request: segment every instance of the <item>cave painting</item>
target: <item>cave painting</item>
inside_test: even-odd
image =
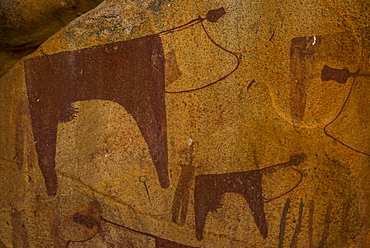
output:
[[[308,247],[311,248],[316,247],[320,248],[321,247],[325,247],[327,238],[329,234],[329,228],[331,221],[331,217],[332,205],[330,202],[327,207],[325,217],[323,223],[324,228],[323,229],[320,240],[317,246],[314,246],[313,236],[314,212],[314,201],[310,199],[308,209],[308,223],[307,221],[308,229]],[[278,248],[284,248],[285,234],[286,228],[287,216],[290,206],[290,202],[291,202],[290,198],[287,198],[282,212],[280,224],[279,241]],[[303,219],[304,206],[303,199],[301,199],[299,206],[298,214],[298,218],[296,222],[296,226],[293,234],[290,241],[290,247],[298,247],[298,237],[301,231]]]
[[[134,118],[149,148],[150,154],[157,171],[160,184],[164,188],[169,187],[167,152],[166,117],[164,93],[164,56],[160,37],[156,34],[131,40],[103,45],[76,51],[69,51],[47,56],[32,58],[26,61],[25,65],[31,116],[35,142],[40,167],[44,177],[48,195],[55,195],[57,190],[57,180],[55,170],[55,161],[57,126],[59,122],[67,122],[73,118],[75,113],[71,104],[75,102],[94,99],[109,100],[117,103],[124,107]]]
[[[317,71],[315,63],[321,63],[322,60],[327,60],[327,56],[334,56],[329,54],[333,48],[330,48],[330,43],[331,41],[329,36],[312,36],[310,37],[296,37],[291,40],[290,49],[290,79],[291,83],[290,96],[290,107],[293,124],[299,125],[303,121],[305,114],[307,102],[307,96],[309,88],[316,76]],[[321,80],[326,81],[333,80],[342,84],[347,82],[348,78],[360,76],[369,76],[358,72],[352,73],[347,69],[335,69],[325,64],[322,69],[321,74]],[[336,34],[340,37],[341,34]]]
[[[25,61],[26,80],[34,138],[38,158],[38,162],[44,178],[48,195],[55,195],[58,187],[55,165],[57,130],[58,123],[68,122],[75,117],[76,110],[70,105],[75,102],[97,99],[102,100],[108,100],[120,104],[135,120],[148,146],[151,157],[157,172],[160,185],[164,188],[169,187],[166,111],[165,102],[165,93],[183,93],[201,89],[212,85],[224,79],[236,70],[239,64],[238,56],[232,53],[237,59],[238,63],[235,69],[228,74],[214,82],[210,83],[199,88],[176,92],[165,92],[164,54],[160,35],[175,32],[200,23],[207,34],[202,22],[206,20],[214,23],[226,13],[224,8],[208,11],[206,18],[199,17],[181,26],[155,34],[125,41],[102,45],[75,51],[70,51],[39,57],[32,58]],[[211,41],[222,49],[228,51],[218,45],[208,36]]]
[[[182,168],[175,193],[172,208],[172,221],[177,224],[184,225],[186,220],[188,209],[192,184],[195,174],[196,167],[193,163],[194,159],[193,151],[194,153],[194,143],[190,143],[190,148],[183,151],[181,153],[186,156],[185,159],[185,163],[180,164],[181,168]]]
[[[76,243],[82,243],[87,242],[95,238],[99,233],[102,238],[106,235],[102,230],[102,224],[110,225],[118,229],[121,229],[126,232],[131,232],[143,237],[149,237],[154,239],[154,247],[157,248],[197,248],[195,247],[186,245],[179,243],[166,239],[147,233],[135,230],[125,226],[106,219],[101,216],[95,218],[79,212],[75,212],[72,216],[72,221],[77,224],[81,225],[89,229],[96,227],[96,232],[89,237],[82,240],[68,240],[66,244],[66,248],[68,248],[71,244]],[[133,245],[132,242],[130,248]]]
[[[325,64],[321,71],[321,80],[324,81],[334,81],[341,84],[345,84],[350,77],[369,77],[370,75],[365,73],[360,73],[360,70],[355,71],[357,72],[351,73],[347,68],[341,69],[339,69],[333,68]],[[326,136],[327,136],[338,142],[342,145],[358,153],[360,153],[364,155],[370,156],[370,153],[357,149],[336,137],[328,132],[328,127],[336,121],[341,115],[345,107],[346,106],[351,95],[355,80],[353,80],[351,87],[345,100],[340,110],[333,120],[327,124],[325,126],[323,130]]]
[[[359,76],[364,74],[360,74],[359,71],[352,73],[346,68],[342,69],[336,69],[331,67],[327,65],[324,65],[321,72],[321,80],[324,81],[328,81],[332,80],[342,84],[346,83],[349,78]]]
[[[298,218],[290,244],[290,248],[296,248],[298,243],[298,237],[301,230],[302,225],[303,211],[304,204],[302,198],[301,199],[299,206]],[[285,227],[287,218],[287,214],[289,209],[290,203],[290,198],[288,198],[285,203],[281,219],[280,226],[279,239],[279,243],[278,248],[283,248],[284,239]]]
[[[329,83],[350,84],[348,92],[343,94],[343,103],[333,119],[326,122],[323,130],[326,136],[334,140],[355,152],[365,155],[370,155],[364,146],[360,144],[352,141],[350,137],[344,137],[343,133],[337,133],[338,129],[342,129],[351,121],[342,122],[346,118],[343,113],[347,108],[353,108],[356,103],[349,106],[350,102],[354,102],[355,94],[361,94],[353,85],[361,86],[364,77],[369,77],[370,75],[367,69],[368,55],[365,55],[367,48],[367,43],[363,43],[363,51],[360,55],[349,51],[355,46],[351,42],[356,43],[351,33],[341,32],[329,35],[325,35],[305,37],[297,37],[292,39],[290,45],[290,69],[289,73],[290,81],[290,108],[292,124],[298,126],[312,125],[316,120],[313,119],[313,108],[321,109],[320,105],[315,105],[310,101],[318,101],[319,95],[313,96],[311,89],[318,86],[322,87],[322,83]],[[364,116],[368,114],[366,111],[366,104],[362,104],[360,113]],[[368,27],[361,29],[365,35],[364,40],[368,40]],[[358,127],[360,132],[366,132],[365,128]],[[337,40],[346,40],[346,42],[338,43]],[[367,121],[366,117],[360,117],[362,120]],[[323,98],[329,98],[325,96],[320,96]],[[343,117],[341,121],[339,117]],[[351,82],[348,81],[352,78]],[[327,103],[329,102],[321,101]]]
[[[312,79],[314,61],[315,61],[318,48],[317,43],[319,43],[319,38],[315,36],[313,37],[299,37],[292,39],[290,49],[290,72],[291,90],[290,88],[291,99],[290,103],[291,113],[292,120],[294,124],[299,124],[303,120],[305,112],[307,96],[307,89]]]
[[[194,205],[196,229],[196,236],[198,240],[203,240],[203,232],[206,222],[208,212],[215,211],[222,206],[222,195],[229,193],[235,193],[242,194],[245,198],[249,206],[256,225],[263,238],[267,238],[268,234],[268,230],[267,225],[264,208],[264,199],[262,193],[262,176],[268,174],[272,173],[279,169],[294,165],[299,165],[305,159],[305,155],[301,154],[297,155],[293,155],[288,162],[272,166],[257,170],[244,171],[221,174],[215,174],[199,175],[195,178],[194,201]],[[302,178],[302,173],[297,170],[301,175]],[[298,186],[298,183],[293,189]]]

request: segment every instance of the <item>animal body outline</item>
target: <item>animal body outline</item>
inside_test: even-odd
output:
[[[208,12],[205,18],[199,17],[181,26],[157,33],[129,40],[96,46],[78,50],[31,58],[25,61],[26,84],[31,116],[32,126],[39,166],[43,175],[48,195],[52,196],[56,195],[58,186],[57,177],[55,169],[56,141],[58,123],[68,122],[75,117],[75,109],[70,105],[74,102],[97,99],[113,101],[123,106],[136,122],[148,146],[150,155],[157,171],[159,182],[162,188],[169,188],[167,133],[165,102],[165,93],[172,94],[192,92],[211,86],[225,79],[239,68],[240,61],[237,55],[214,42],[205,29],[203,21],[215,22],[225,14],[225,9],[222,7]],[[208,38],[218,47],[234,55],[237,60],[237,65],[231,72],[215,81],[198,88],[175,92],[165,91],[164,56],[160,35],[176,32],[192,26],[200,23]]]

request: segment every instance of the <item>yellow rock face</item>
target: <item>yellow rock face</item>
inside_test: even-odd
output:
[[[25,58],[0,80],[1,140],[0,158],[1,164],[0,239],[6,247],[320,247],[368,247],[369,158],[370,154],[368,124],[370,120],[369,87],[370,68],[369,63],[370,51],[369,4],[364,1],[191,1],[124,1],[112,0],[79,17],[43,44],[36,52]]]

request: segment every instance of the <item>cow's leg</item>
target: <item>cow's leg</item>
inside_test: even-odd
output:
[[[58,122],[55,113],[52,113],[53,109],[43,109],[43,111],[37,111],[40,115],[31,112],[34,137],[36,149],[38,157],[39,166],[43,175],[47,190],[47,194],[52,196],[56,195],[58,183],[55,168],[56,141],[57,133],[57,128]]]
[[[260,233],[264,237],[262,238],[267,238],[268,232],[267,224],[265,216],[263,199],[262,192],[262,174],[258,172],[253,172],[245,178],[249,181],[244,183],[248,185],[243,194],[250,208],[256,224],[258,228]]]

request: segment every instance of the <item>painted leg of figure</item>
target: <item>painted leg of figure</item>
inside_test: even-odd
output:
[[[164,56],[161,40],[158,35],[151,35],[122,43],[123,48],[125,48],[125,52],[124,57],[131,60],[129,64],[120,58],[124,55],[117,54],[116,60],[121,62],[122,66],[126,66],[124,73],[124,78],[116,77],[111,79],[112,81],[117,80],[122,83],[116,86],[121,88],[114,95],[115,101],[121,105],[133,116],[148,146],[149,152],[151,156],[157,172],[159,181],[162,188],[168,188],[170,184],[168,172],[167,122],[166,115],[165,93]]]
[[[169,188],[168,161],[167,134],[166,112],[164,97],[164,88],[160,89],[155,89],[157,88],[148,86],[139,89],[141,95],[128,95],[126,101],[116,101],[121,105],[132,115],[136,122],[147,145],[153,162],[156,169],[161,187],[165,188]],[[134,94],[137,92],[133,91],[130,93]]]
[[[217,211],[222,205],[222,195],[226,192],[222,189],[229,187],[223,183],[224,181],[222,176],[216,175],[201,175],[196,177],[195,181],[194,198],[195,217],[196,231],[196,236],[198,240],[203,240],[203,233],[207,218],[208,212],[213,211]]]
[[[58,123],[56,118],[51,116],[45,116],[41,119],[37,118],[40,117],[36,115],[33,119],[33,130],[35,142],[39,165],[45,181],[47,192],[47,194],[52,196],[56,195],[58,186],[56,173],[55,168],[56,141],[57,131],[57,127]]]
[[[216,197],[214,188],[212,188],[212,184],[205,178],[207,175],[203,176],[197,176],[195,181],[194,196],[194,207],[195,217],[196,233],[196,237],[199,241],[203,239],[203,231],[205,226],[206,220],[207,215],[211,208],[212,202]]]
[[[208,213],[207,208],[207,203],[206,199],[209,192],[203,187],[204,183],[202,179],[202,177],[196,177],[195,187],[194,192],[194,207],[195,217],[196,233],[196,237],[199,241],[203,239],[203,232],[205,225],[207,214]]]
[[[191,182],[193,182],[195,167],[187,164],[182,166],[182,172],[181,172],[177,187],[174,198],[172,210],[172,221],[179,224],[183,225],[185,224],[188,208],[190,194],[191,186]]]
[[[267,224],[265,216],[264,208],[264,204],[262,194],[262,174],[258,171],[249,173],[247,180],[248,180],[247,187],[245,190],[244,196],[250,208],[256,224],[263,238],[267,238],[268,232]]]

